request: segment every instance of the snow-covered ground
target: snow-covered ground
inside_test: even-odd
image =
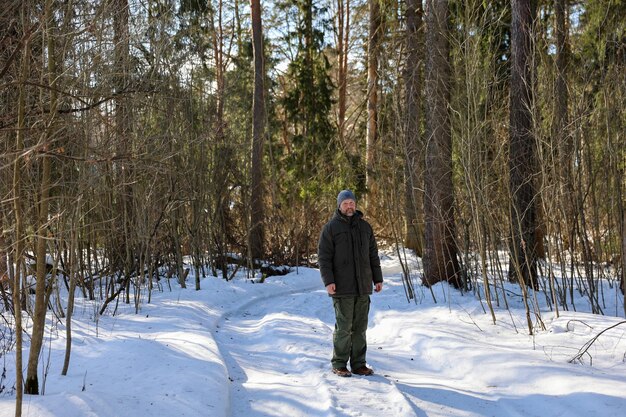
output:
[[[241,276],[230,282],[217,278],[203,279],[200,291],[178,288],[172,279],[172,291],[154,292],[150,305],[144,302],[138,315],[132,306],[120,305],[115,316],[108,313],[98,318],[94,304],[78,299],[73,324],[73,348],[68,376],[61,376],[65,343],[64,324],[51,316],[42,358],[41,379],[45,373],[45,395],[24,397],[23,416],[59,417],[114,416],[144,417],[169,416],[245,417],[266,416],[387,416],[391,417],[418,416],[623,416],[626,409],[626,323],[600,335],[580,364],[568,362],[590,339],[608,327],[624,321],[620,298],[610,294],[605,298],[615,304],[606,311],[617,311],[623,317],[599,316],[581,312],[562,312],[559,318],[545,309],[542,317],[547,329],[528,336],[525,314],[516,295],[520,287],[511,286],[508,301],[512,310],[496,309],[496,325],[473,294],[462,295],[442,283],[433,288],[437,304],[427,288],[417,287],[417,302],[406,302],[397,259],[384,257],[385,288],[382,293],[373,295],[370,314],[368,362],[377,372],[373,377],[338,378],[329,371],[334,319],[331,301],[325,293],[317,270],[301,268],[286,276],[268,278],[264,284],[252,283]],[[0,395],[0,417],[14,416],[14,357],[10,354],[0,358],[4,371],[4,393]]]

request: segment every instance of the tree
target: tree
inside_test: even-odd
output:
[[[448,106],[450,99],[450,70],[449,55],[448,0],[427,0],[426,5],[426,14],[427,30],[426,43],[427,53],[425,85],[427,106],[426,115],[426,155],[424,180],[425,186],[424,205],[425,227],[424,268],[423,283],[430,286],[440,281],[446,281],[458,288],[462,287],[455,235],[454,204],[452,174],[452,144]]]
[[[55,131],[57,104],[58,106],[56,79],[57,79],[55,42],[56,42],[54,9],[52,0],[47,0],[45,4],[45,35],[48,59],[47,64],[48,82],[50,87],[49,92],[49,114],[46,123],[46,130],[41,148],[41,172],[37,219],[36,270],[35,305],[33,319],[33,325],[25,385],[25,394],[39,395],[39,388],[37,370],[42,346],[47,308],[48,289],[47,280],[47,243],[46,232],[48,221],[50,192],[51,186],[51,158],[48,154],[52,147],[53,138]]]
[[[24,245],[23,226],[23,214],[22,207],[23,203],[22,180],[23,158],[18,157],[14,159],[12,189],[15,228],[13,258],[15,266],[12,288],[12,297],[15,320],[16,342],[16,356],[15,360],[16,370],[16,417],[20,417],[22,412],[22,404],[24,388],[23,368],[22,329],[21,287],[22,281],[25,277],[25,270],[23,260]],[[30,67],[30,36],[27,32],[27,28],[30,24],[28,4],[22,2],[20,23],[24,33],[24,41],[20,65],[18,90],[16,142],[15,150],[18,156],[22,152],[24,144],[25,120],[25,85]]]
[[[620,235],[620,240],[619,245],[621,248],[620,252],[621,262],[621,276],[618,276],[619,280],[619,287],[623,295],[624,307],[624,312],[626,315],[626,202],[624,196],[623,184],[619,184],[614,188],[617,188],[618,202],[618,207],[621,212],[621,218],[619,219]],[[613,172],[623,175],[623,171],[616,170]]]
[[[416,251],[418,255],[422,255],[421,229],[419,219],[419,209],[421,200],[420,184],[422,164],[420,162],[423,147],[421,127],[422,115],[423,41],[423,16],[422,2],[418,0],[406,0],[406,59],[404,72],[405,90],[405,111],[406,115],[405,138],[405,246]]]
[[[380,6],[380,0],[369,0],[369,25],[367,59],[367,118],[366,151],[366,186],[367,192],[366,203],[368,208],[372,206],[368,203],[375,200],[376,194],[377,179],[375,173],[377,169],[377,157],[379,136],[378,129],[378,69],[380,49],[382,34],[382,16]]]
[[[263,147],[265,131],[265,93],[264,78],[265,80],[262,24],[260,0],[251,0],[252,31],[253,43],[254,67],[253,123],[252,132],[251,191],[251,221],[249,237],[249,249],[252,258],[260,258],[263,254],[264,227],[263,190]]]
[[[532,0],[512,0],[511,59],[509,142],[509,180],[511,199],[510,215],[511,219],[511,254],[509,272],[509,279],[537,288],[537,261],[535,236],[537,224],[536,217],[534,177],[536,173],[535,158],[535,140],[533,132],[533,100],[532,88],[533,84],[532,31],[535,7]]]
[[[350,34],[350,19],[351,13],[350,0],[337,0],[337,11],[336,20],[337,33],[336,37],[337,61],[337,86],[338,90],[337,113],[337,117],[338,137],[341,144],[345,144],[346,126],[347,96],[348,78],[348,61]]]
[[[132,237],[132,228],[135,223],[132,217],[133,209],[133,188],[131,158],[133,149],[131,132],[133,128],[131,97],[131,67],[129,21],[130,13],[128,0],[109,0],[108,5],[113,16],[114,70],[113,80],[115,111],[115,139],[116,147],[115,151],[120,162],[114,166],[114,171],[117,175],[116,182],[115,194],[119,216],[116,221],[122,234],[117,236],[117,241],[112,249],[118,269],[124,271],[125,283],[129,284],[134,255],[134,241]],[[127,290],[126,295],[130,296]]]
[[[569,57],[568,32],[568,25],[566,25],[566,20],[568,16],[567,12],[569,0],[554,0],[556,44],[556,66],[554,94],[555,99],[554,108],[554,115],[552,136],[556,143],[560,159],[564,162],[560,164],[561,171],[559,177],[562,182],[569,182],[570,174],[570,165],[572,149],[571,136],[567,133],[569,120],[569,96],[567,84],[567,72]],[[570,184],[563,188],[570,188]]]
[[[250,236],[249,241],[251,258],[260,258],[263,254],[263,145],[265,134],[265,72],[263,66],[263,24],[261,18],[261,0],[250,0],[250,6],[252,18],[252,40],[254,59],[254,94],[252,108],[252,163],[250,183]]]
[[[222,276],[227,279],[227,265],[226,256],[228,243],[231,235],[230,200],[229,185],[233,171],[231,160],[235,157],[233,145],[230,141],[224,112],[226,99],[225,82],[226,71],[230,61],[226,48],[226,39],[224,25],[224,8],[222,0],[218,0],[217,8],[211,6],[208,10],[208,15],[211,21],[213,32],[212,36],[213,46],[215,81],[216,86],[215,101],[214,126],[210,126],[214,132],[216,145],[213,152],[215,183],[214,194],[214,215],[215,223],[214,238],[218,248],[218,263],[222,271]],[[182,262],[182,253],[180,258]]]

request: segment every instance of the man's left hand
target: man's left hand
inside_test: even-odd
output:
[[[383,287],[383,283],[381,282],[377,283],[375,283],[375,292],[379,292],[381,291]]]

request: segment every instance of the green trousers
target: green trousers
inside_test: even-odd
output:
[[[355,369],[366,365],[366,353],[367,347],[366,334],[370,304],[370,299],[368,295],[363,296],[345,297],[339,297],[333,298],[333,302],[336,318],[335,330],[333,334],[333,356],[331,362],[333,368],[337,368],[346,367],[349,361],[351,369]]]

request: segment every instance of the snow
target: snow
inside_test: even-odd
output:
[[[317,269],[300,268],[283,277],[271,277],[259,285],[239,275],[231,282],[212,277],[201,280],[201,290],[182,289],[172,280],[172,290],[154,291],[150,305],[145,298],[137,315],[134,306],[120,303],[114,316],[111,308],[101,317],[92,302],[78,298],[73,323],[72,353],[68,376],[61,376],[65,345],[64,322],[49,315],[39,383],[45,377],[45,394],[24,397],[23,416],[59,417],[228,416],[391,416],[459,416],[622,416],[626,407],[626,328],[620,296],[607,296],[613,303],[604,310],[622,312],[619,317],[595,315],[585,312],[566,311],[557,316],[544,306],[541,317],[546,327],[529,336],[522,302],[512,294],[507,297],[512,312],[498,306],[495,325],[479,300],[471,293],[462,294],[441,283],[433,287],[436,303],[427,288],[416,287],[417,302],[406,302],[399,263],[394,256],[384,256],[385,286],[381,294],[373,294],[368,335],[368,363],[377,372],[371,377],[338,378],[329,371],[334,319],[331,301],[325,293]],[[0,396],[0,417],[14,416],[14,356],[10,352],[0,359],[5,368],[4,391]],[[580,361],[569,362],[587,342],[604,329],[618,325],[602,334]],[[616,289],[607,289],[605,294],[615,294]]]

